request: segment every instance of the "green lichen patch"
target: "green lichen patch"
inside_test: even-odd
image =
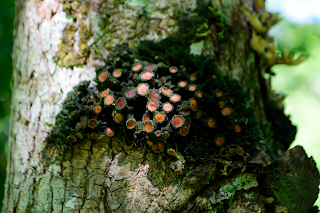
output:
[[[63,9],[67,14],[67,15],[76,20],[80,15],[80,19],[81,18],[85,19],[88,12],[88,10],[87,6],[80,1],[74,0],[65,0],[61,3],[63,4]]]
[[[207,163],[207,164],[202,166],[198,166],[194,168],[190,169],[186,169],[185,174],[186,172],[186,174],[182,182],[183,185],[185,186],[198,188],[203,185],[209,184],[209,180],[210,181],[214,180],[217,173],[216,165],[211,163]]]
[[[206,1],[199,1],[197,7],[194,11],[194,13],[187,12],[179,14],[177,23],[179,27],[179,31],[182,40],[193,43],[202,41],[209,37],[215,40],[215,45],[219,46],[221,42],[225,39],[228,34],[232,33],[233,30],[229,23],[226,20],[226,18],[231,18],[226,14],[233,9],[229,6],[227,10],[222,9],[226,7],[219,5],[215,5],[214,3],[210,3]]]
[[[76,30],[76,28],[75,24],[71,23],[67,25],[63,32],[63,35],[61,39],[61,43],[59,45],[59,50],[56,56],[60,59],[62,59],[70,52],[72,52],[72,42],[74,39],[75,34]]]
[[[87,27],[85,23],[82,20],[81,22],[80,20],[78,29],[79,33],[80,45],[79,45],[81,50],[86,50],[88,46],[87,45],[87,40],[89,39],[90,35],[90,31]]]
[[[316,167],[315,163],[312,157],[308,158],[305,152],[301,146],[296,146],[283,154],[279,161],[279,167],[278,180],[273,184],[272,191],[276,200],[276,204],[281,206],[285,206],[290,212],[297,213],[309,212],[307,211],[312,208],[318,196],[319,190],[320,176],[319,172]]]
[[[239,212],[243,213],[260,212],[265,212],[265,209],[263,205],[263,197],[259,196],[254,190],[254,192],[250,192],[237,195],[236,196],[228,208],[228,212]]]
[[[58,52],[56,56],[59,61],[58,63],[60,66],[69,67],[81,65],[83,65],[85,60],[85,54],[80,53],[74,53],[73,44],[75,40],[75,34],[77,30],[77,29],[74,23],[69,23],[71,24],[68,24],[63,33],[63,34],[60,45],[59,46]],[[82,35],[82,41],[80,44],[80,49],[82,46],[84,52],[86,53],[87,44],[84,40],[84,35],[88,35],[88,29],[82,25],[81,29],[79,26],[79,32],[85,32],[79,34]]]
[[[88,10],[85,6],[76,1],[71,2],[65,2],[64,7],[67,12],[67,17],[69,16],[73,19],[73,23],[68,24],[64,30],[63,33],[56,58],[60,66],[67,67],[80,66],[84,64],[87,56],[89,54],[87,42],[89,40],[91,31],[91,25],[89,29],[84,20],[86,16],[83,12]],[[76,15],[80,15],[79,17]]]
[[[238,190],[243,190],[241,189],[247,190],[251,188],[256,187],[258,186],[258,182],[255,174],[245,173],[241,174],[241,173],[224,183],[222,183],[222,185],[217,192],[213,192],[209,199],[210,199],[211,203],[214,204],[219,203],[223,203],[225,199],[229,201],[232,200]]]

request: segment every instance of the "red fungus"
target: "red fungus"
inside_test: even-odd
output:
[[[78,129],[80,129],[82,127],[81,122],[80,122],[76,123],[76,124],[75,128]]]
[[[81,139],[83,139],[83,137],[81,133],[76,133],[76,136]]]
[[[99,74],[99,78],[98,76],[100,82],[104,82],[107,76],[107,72],[105,71],[104,71]]]
[[[144,124],[144,128],[146,132],[150,132],[153,131],[153,125],[152,121],[146,121]]]
[[[100,113],[102,109],[100,105],[98,105],[94,107],[94,111],[96,114]]]
[[[241,127],[239,125],[235,125],[234,129],[237,133],[241,132]]]
[[[138,64],[132,67],[132,71],[138,71],[142,68],[142,64]]]
[[[187,83],[184,81],[180,81],[178,84],[178,86],[182,88],[186,87]]]
[[[160,152],[163,152],[164,150],[164,144],[162,142],[158,142],[157,144]]]
[[[123,119],[123,117],[121,113],[115,113],[114,116],[114,121],[118,122],[118,123],[122,121]]]
[[[179,128],[179,127],[183,126],[183,125],[185,121],[185,120],[182,116],[178,115],[175,115],[172,119],[172,124],[175,128]]]
[[[157,113],[154,115],[154,119],[158,122],[160,123],[164,121],[166,117],[167,116],[163,113]]]
[[[107,128],[106,131],[106,135],[110,137],[114,136],[114,132],[111,128]]]
[[[109,94],[111,95],[107,95],[104,100],[105,105],[110,105],[114,102],[114,98],[113,95]]]
[[[150,100],[147,105],[148,110],[151,110],[149,111],[154,112],[158,107],[158,102],[155,100]]]
[[[221,111],[222,115],[226,116],[231,114],[232,111],[231,108],[227,107],[224,107]]]
[[[239,155],[243,155],[244,153],[244,149],[240,147],[239,146],[236,150],[236,153]]]
[[[169,71],[172,73],[176,73],[178,70],[178,68],[173,66],[169,68]]]
[[[193,116],[197,119],[201,117],[202,113],[200,110],[196,110],[198,111],[193,112]]]
[[[165,131],[165,133],[164,131],[162,135],[166,138],[168,138],[170,136],[169,132]]]
[[[82,119],[81,121],[81,125],[82,127],[86,127],[87,121],[86,119]]]
[[[185,127],[189,127],[191,123],[191,119],[189,118],[188,117],[185,121],[184,125]]]
[[[190,102],[190,106],[193,111],[195,111],[197,108],[197,101],[195,99],[191,99]]]
[[[167,151],[168,154],[170,155],[174,155],[175,154],[175,150],[171,148],[170,147]]]
[[[131,98],[135,96],[135,90],[133,89],[128,90],[125,94],[125,95],[127,98]]]
[[[170,96],[172,94],[172,90],[163,88],[161,88],[162,93],[163,93],[168,96]]]
[[[90,128],[94,128],[97,127],[98,123],[97,120],[93,119],[91,119],[90,121],[89,119],[88,125]]]
[[[90,135],[92,139],[98,139],[99,135],[97,133],[93,133]]]
[[[71,142],[76,142],[77,140],[77,138],[73,136],[69,135],[67,138],[68,141]]]
[[[180,95],[176,94],[173,94],[170,98],[171,101],[176,102],[180,101],[181,98]]]
[[[148,71],[152,70],[151,71],[155,69],[156,67],[156,65],[152,64],[150,66],[149,64],[146,68],[146,70],[150,70]]]
[[[126,123],[128,129],[133,129],[134,128],[136,123],[135,120],[131,119],[128,119]]]
[[[113,77],[118,78],[122,75],[122,71],[119,69],[115,69],[113,72]]]
[[[126,104],[126,100],[123,98],[119,98],[116,103],[117,104],[115,104],[118,109],[123,109],[124,108]]]
[[[145,80],[149,80],[155,75],[153,74],[155,73],[151,72],[147,71],[149,72],[143,72],[141,75],[141,79]]]
[[[197,97],[202,98],[203,96],[202,92],[201,91],[197,91],[196,94]]]
[[[145,113],[143,117],[143,121],[146,121],[149,117],[148,113]]]
[[[182,175],[183,174],[182,171],[176,171],[177,176],[178,175]]]
[[[190,76],[190,80],[193,81],[197,80],[196,79],[196,78],[195,74],[191,74]]]
[[[157,100],[161,97],[160,96],[155,90],[151,90],[148,94],[148,99],[153,99]]]
[[[185,127],[184,127],[180,129],[179,132],[182,136],[186,136],[189,132],[189,128]]]
[[[223,94],[223,92],[221,91],[216,91],[216,95],[217,97],[221,97]]]
[[[189,90],[191,91],[195,91],[197,87],[198,86],[191,84],[193,85],[189,85]]]
[[[180,112],[182,113],[180,114],[187,115],[189,114],[189,110],[185,107],[183,108],[182,108]]]
[[[211,128],[215,127],[215,120],[213,118],[209,118],[211,119],[208,119],[207,125]]]
[[[161,136],[161,132],[162,131],[158,130],[154,133],[157,137],[160,137]]]
[[[149,87],[149,85],[147,84],[142,83],[138,85],[137,88],[138,94],[142,95],[142,96],[147,94]]]
[[[173,108],[173,106],[169,103],[165,103],[163,106],[163,110],[166,112],[171,112]]]
[[[108,87],[106,90],[105,88],[105,90],[101,92],[101,97],[104,97],[108,95],[110,90]]]
[[[216,137],[215,140],[215,144],[218,146],[222,146],[223,145],[225,141],[224,137],[220,136],[218,137]]]

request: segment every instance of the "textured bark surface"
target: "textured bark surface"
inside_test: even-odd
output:
[[[149,153],[142,149],[133,149],[125,146],[116,138],[93,141],[89,140],[73,149],[71,159],[59,159],[49,164],[42,159],[41,151],[45,146],[44,142],[55,123],[55,119],[67,94],[76,85],[85,80],[92,80],[95,76],[95,66],[103,66],[103,61],[115,45],[120,42],[127,42],[132,46],[137,46],[139,39],[152,39],[161,40],[177,31],[175,15],[179,13],[193,14],[198,5],[195,0],[181,1],[177,0],[165,1],[151,1],[146,7],[138,6],[120,1],[106,1],[92,0],[86,1],[26,0],[16,2],[16,12],[13,55],[14,66],[12,108],[7,173],[3,212],[201,212],[286,212],[297,212],[291,205],[297,199],[284,199],[285,192],[281,191],[275,196],[271,189],[275,182],[280,189],[283,184],[276,180],[285,180],[287,185],[294,178],[295,183],[304,183],[307,177],[302,177],[297,168],[292,170],[294,175],[276,175],[270,172],[262,175],[261,168],[272,162],[263,151],[249,165],[239,162],[229,162],[216,160],[201,162],[188,162],[178,156],[173,159],[163,154]],[[215,54],[218,67],[226,74],[240,81],[248,90],[252,97],[250,105],[256,107],[256,113],[262,128],[267,128],[268,124],[264,111],[261,83],[261,72],[280,60],[276,57],[268,55],[266,40],[252,36],[252,29],[261,30],[261,26],[252,27],[251,14],[259,14],[263,12],[258,1],[248,1],[215,0],[210,3],[214,9],[220,11],[227,29],[232,29],[231,33],[224,34],[228,37],[220,43],[216,23],[209,23],[210,33],[198,38],[203,43],[202,54]],[[308,179],[310,188],[316,189],[319,184],[319,174],[311,157],[305,167],[313,178]],[[300,212],[307,212],[312,206],[318,191],[316,190],[310,194],[309,202],[304,202]],[[297,164],[287,156],[282,158],[279,171],[288,171],[288,165]],[[177,175],[173,169],[184,165],[183,175]],[[301,187],[301,195],[309,191],[305,187]],[[262,51],[256,49],[257,45],[265,45]],[[244,7],[250,11],[249,15],[244,13]],[[300,150],[300,156],[305,152]],[[294,187],[289,193],[294,193]]]

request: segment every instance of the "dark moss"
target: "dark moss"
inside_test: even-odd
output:
[[[75,128],[76,124],[85,118],[89,121],[94,119],[98,123],[93,132],[101,136],[105,133],[107,128],[111,128],[116,136],[126,141],[127,145],[135,144],[139,146],[144,146],[150,149],[145,138],[147,135],[149,141],[156,142],[163,141],[165,152],[169,148],[174,147],[176,151],[196,159],[218,157],[229,159],[242,157],[249,158],[254,155],[262,135],[254,116],[254,110],[247,108],[248,94],[239,86],[238,82],[222,75],[214,63],[214,56],[195,56],[189,54],[190,48],[175,38],[170,38],[158,43],[150,41],[144,41],[135,49],[129,48],[127,44],[118,45],[105,62],[106,66],[98,69],[95,83],[84,82],[74,88],[74,91],[69,93],[61,112],[57,117],[57,122],[50,136],[46,141],[48,146],[57,146],[61,148],[71,147],[77,143],[81,142],[81,138],[75,143],[69,143],[67,139],[68,135],[76,135],[80,130],[82,135],[91,135],[94,130],[88,127]],[[153,120],[154,113],[147,110],[148,96],[139,95],[126,100],[126,105],[120,109],[113,104],[106,106],[104,102],[104,97],[100,96],[101,92],[109,88],[115,100],[122,97],[124,93],[131,89],[137,90],[137,86],[144,81],[138,76],[150,64],[156,65],[155,75],[153,80],[148,81],[150,91],[161,91],[161,87],[172,90],[172,94],[178,94],[182,100],[175,102],[170,100],[170,95],[161,95],[158,100],[159,108],[165,103],[169,102],[173,107],[172,111],[166,113],[167,121],[154,123],[152,130],[146,132],[144,124]],[[185,136],[181,136],[180,128],[173,128],[172,118],[178,115],[188,122],[189,133]],[[125,75],[121,76],[121,81],[115,79],[109,74],[104,82],[99,81],[99,73],[106,70],[110,73],[117,68],[124,71]],[[128,129],[125,122],[116,122],[112,116],[120,111],[124,121],[129,116],[137,121],[135,127]],[[179,81],[195,84],[204,94],[200,99],[194,92],[178,86]],[[222,150],[229,150],[230,147],[242,147],[244,151],[242,156],[234,155]],[[220,100],[232,110],[226,115],[222,115],[219,105]],[[132,71],[132,67],[136,65],[136,59],[145,66],[139,71]],[[213,118],[215,122],[215,128],[210,128],[206,122],[209,118]],[[217,146],[215,140],[219,136],[223,136],[223,144]],[[234,131],[234,120],[241,126],[241,132]],[[94,110],[95,105],[101,105],[101,112],[97,114]],[[174,67],[179,70],[175,73],[171,73],[168,67]],[[185,108],[192,113],[181,113],[181,108]],[[222,96],[217,97],[216,91],[224,92]],[[192,73],[197,78],[191,82],[190,77]],[[146,121],[142,120],[147,111],[148,117]],[[163,134],[159,137],[155,135],[159,130]],[[201,112],[201,116],[197,119],[196,112]],[[169,137],[164,136],[164,132],[168,133]]]
[[[265,113],[267,118],[271,123],[272,125],[270,126],[273,133],[272,138],[273,136],[272,148],[274,152],[278,152],[280,150],[281,152],[285,152],[289,147],[292,142],[295,138],[297,131],[297,130],[296,126],[292,125],[289,116],[288,116],[284,114],[284,110],[285,109],[281,108],[280,109],[275,106],[276,105],[274,101],[268,101],[265,105]]]
[[[226,21],[222,15],[220,10],[215,8],[211,3],[201,0],[197,0],[197,7],[194,12],[198,15],[196,15],[187,12],[183,13],[179,13],[177,18],[178,22],[177,23],[179,27],[179,31],[178,32],[179,36],[183,41],[193,43],[202,40],[208,36],[216,36],[220,42],[224,40],[228,34],[232,33],[232,27],[227,24]]]

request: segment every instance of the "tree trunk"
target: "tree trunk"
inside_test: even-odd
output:
[[[264,12],[264,0],[230,0],[198,1],[194,0],[182,1],[178,0],[166,1],[98,1],[16,0],[16,11],[13,56],[13,91],[7,174],[3,212],[199,212],[306,212],[314,210],[313,205],[318,196],[319,173],[312,158],[308,158],[301,147],[296,147],[278,157],[269,150],[284,152],[294,137],[295,129],[283,114],[282,106],[276,105],[264,74],[269,72],[272,65],[280,63],[295,64],[303,60],[303,56],[294,61],[285,51],[279,58],[275,52],[276,48],[266,34],[267,30],[278,20],[275,15]],[[59,151],[53,149],[50,155],[52,162],[47,162],[42,154],[46,146],[46,140],[55,124],[56,117],[68,93],[81,82],[95,79],[95,68],[104,65],[104,61],[118,43],[128,42],[131,47],[137,46],[140,40],[150,39],[159,41],[174,34],[181,36],[181,40],[191,43],[191,50],[194,54],[213,55],[217,58],[215,62],[223,74],[237,80],[248,92],[251,98],[248,104],[255,109],[256,118],[265,136],[265,142],[273,146],[267,150],[261,149],[255,157],[248,162],[233,162],[219,159],[191,162],[179,155],[175,155],[175,160],[170,159],[164,155],[124,146],[118,138],[93,140],[89,138],[83,143],[73,146],[70,157],[58,158]],[[285,136],[277,136],[273,121],[277,119],[283,121],[279,127],[281,133],[285,132]],[[174,172],[173,167],[184,168],[181,176]]]

